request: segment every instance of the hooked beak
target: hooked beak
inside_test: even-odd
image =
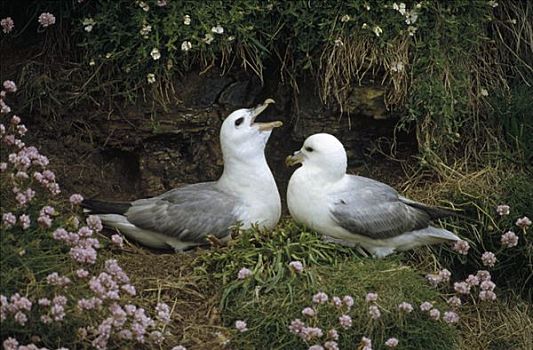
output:
[[[294,165],[302,163],[304,159],[304,156],[302,152],[300,151],[296,151],[293,155],[289,155],[285,160],[286,167],[287,166],[294,166]]]
[[[252,115],[252,122],[251,126],[252,126],[256,127],[259,131],[263,132],[264,131],[271,131],[273,128],[280,127],[284,124],[280,121],[266,122],[263,123],[259,122],[255,122],[256,117],[260,114],[267,108],[269,104],[275,103],[276,102],[272,99],[269,98],[264,101],[264,103],[258,106],[254,109],[253,109],[251,113]]]

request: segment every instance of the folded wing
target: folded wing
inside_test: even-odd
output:
[[[162,233],[182,241],[193,242],[202,242],[208,234],[221,238],[230,234],[230,227],[238,223],[239,213],[241,207],[236,197],[219,190],[213,181],[186,186],[172,190],[156,197],[134,201],[125,214],[129,222],[141,228]]]
[[[366,236],[373,239],[385,239],[394,237],[404,233],[428,227],[432,217],[425,211],[412,206],[401,200],[396,191],[388,185],[367,178],[356,176],[350,176],[347,186],[341,191],[332,194],[333,203],[330,208],[331,215],[338,225],[352,233]]]

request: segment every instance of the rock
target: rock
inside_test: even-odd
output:
[[[234,109],[248,107],[252,106],[257,99],[262,90],[261,82],[255,75],[246,80],[242,80],[232,83],[221,92],[218,102],[228,108]]]

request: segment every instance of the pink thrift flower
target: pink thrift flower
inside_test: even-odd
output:
[[[10,212],[6,213],[5,212],[2,216],[2,222],[6,229],[8,229],[12,227],[16,224],[17,219],[15,215],[14,215]]]
[[[15,321],[16,322],[22,326],[24,326],[28,319],[26,314],[20,311],[16,312],[14,317]]]
[[[337,331],[334,329],[332,329],[328,331],[327,336],[329,338],[334,340],[338,340],[339,339],[339,335]]]
[[[479,285],[480,281],[478,277],[474,275],[470,274],[465,281],[470,287]]]
[[[251,270],[247,268],[241,268],[238,273],[238,279],[243,280],[249,277],[253,274]]]
[[[470,248],[470,247],[467,241],[461,240],[455,242],[452,249],[457,252],[463,255],[467,255]]]
[[[303,270],[304,269],[303,264],[299,261],[293,261],[289,263],[289,267],[295,272],[297,273],[301,273]]]
[[[430,310],[429,313],[430,318],[434,320],[438,320],[440,317],[440,311],[438,309],[434,309],[434,308]]]
[[[3,342],[3,346],[4,350],[18,350],[19,346],[19,344],[17,340],[15,338],[9,337]]]
[[[159,331],[152,331],[149,336],[153,343],[159,345],[161,345],[163,342],[165,338],[161,332]]]
[[[300,333],[305,326],[305,325],[300,319],[296,319],[292,321],[291,322],[291,323],[288,328],[289,328],[289,331],[294,334],[300,334]]]
[[[1,162],[0,165],[0,172],[4,172],[7,168],[7,163],[3,162]]]
[[[339,297],[335,296],[333,298],[332,296],[332,301],[333,305],[337,308],[340,308],[342,305],[342,301]]]
[[[370,292],[369,294],[368,292],[365,299],[367,303],[373,302],[377,301],[378,297],[378,295],[379,294]]]
[[[481,290],[486,291],[492,291],[495,289],[496,285],[495,283],[489,280],[484,280],[486,281],[481,282],[480,287]]]
[[[111,236],[111,240],[113,244],[119,246],[117,247],[123,248],[124,246],[123,241],[123,237],[121,235],[117,234],[114,234]]]
[[[308,350],[324,350],[324,346],[323,348],[321,345],[315,344],[317,345],[313,345],[308,348]]]
[[[396,348],[398,346],[399,342],[397,338],[390,338],[385,342],[385,346],[389,347],[390,348]]]
[[[497,260],[495,254],[491,252],[486,252],[482,254],[481,259],[484,266],[490,267],[494,267],[495,264]]]
[[[424,312],[426,312],[432,309],[433,306],[432,303],[425,301],[427,302],[423,302],[420,306],[420,310]]]
[[[313,308],[307,307],[302,310],[302,315],[309,317],[313,317],[316,315],[316,311]]]
[[[136,294],[136,290],[134,286],[130,284],[126,284],[122,285],[121,289],[125,291],[130,295],[135,296]]]
[[[11,17],[7,17],[0,20],[0,26],[1,26],[4,33],[7,34],[11,32],[14,28],[14,22],[12,18]]]
[[[167,0],[157,0],[157,6],[161,7],[165,7],[167,4]]]
[[[180,345],[174,347],[170,350],[187,350],[184,346]]]
[[[326,341],[324,344],[324,349],[329,350],[339,350],[339,347],[337,342],[335,341]]]
[[[413,310],[413,308],[411,304],[406,302],[403,302],[398,305],[398,309],[403,312],[408,313],[412,312]]]
[[[46,228],[50,228],[52,225],[52,220],[50,216],[46,215],[42,215],[38,217],[37,221],[42,227]]]
[[[455,282],[454,285],[454,289],[457,293],[462,294],[469,294],[470,292],[470,288],[471,288],[469,284],[465,282]]]
[[[343,297],[343,302],[347,307],[349,310],[354,304],[354,299],[349,295],[347,295]]]
[[[352,320],[350,316],[348,315],[341,315],[339,318],[339,322],[342,328],[347,329],[351,327],[352,325]]]
[[[497,296],[496,295],[493,291],[489,290],[483,290],[479,292],[479,296],[480,300],[485,301],[492,301],[496,300]]]
[[[372,343],[371,339],[366,337],[362,337],[360,346],[363,346],[362,350],[372,350]]]
[[[453,296],[447,300],[448,305],[449,305],[456,308],[460,307],[462,303],[460,298],[456,296]]]
[[[89,227],[90,228],[95,231],[98,232],[102,231],[103,227],[100,217],[99,217],[96,215],[90,215],[86,220],[86,222]]]
[[[170,307],[165,303],[158,303],[156,307],[157,317],[158,320],[164,324],[169,324],[171,320],[170,315]]]
[[[516,225],[517,226],[522,229],[525,230],[532,224],[531,220],[526,216],[523,217],[518,219],[517,218]]]
[[[16,91],[16,87],[14,83],[11,81],[5,81],[4,84],[4,88],[6,88],[7,91],[9,89],[5,87],[7,86],[6,85],[10,86],[11,90],[12,89],[11,93],[12,92]],[[16,115],[13,115],[11,119],[11,124],[13,125],[17,125],[21,122],[21,118]]]
[[[450,271],[446,269],[441,269],[438,274],[443,282],[447,282],[449,281],[451,276],[451,272]]]
[[[78,205],[81,204],[84,199],[82,195],[78,194],[72,194],[69,199],[70,203],[74,205]]]
[[[379,309],[376,305],[371,305],[370,307],[369,305],[368,313],[372,319],[376,320],[380,318],[381,317],[381,313]]]
[[[248,330],[246,322],[241,320],[237,320],[235,323],[235,328],[240,332],[244,332]]]
[[[443,319],[446,323],[451,324],[456,323],[459,321],[459,317],[456,312],[450,311],[446,311],[444,314]]]
[[[52,272],[54,273],[49,274],[46,279],[48,284],[51,285],[59,286],[63,287],[67,285],[71,282],[69,278],[65,276],[61,276],[56,272]]]
[[[318,293],[314,295],[312,299],[313,303],[319,304],[323,304],[327,302],[328,300],[328,296],[326,293],[322,292],[318,292]]]
[[[22,214],[19,218],[19,222],[23,230],[25,230],[29,228],[31,224],[31,220],[28,214]]]
[[[78,269],[77,271],[76,269],[76,274],[78,278],[85,278],[89,276],[89,272],[87,270],[83,269]]]
[[[496,209],[497,213],[501,216],[509,215],[510,211],[510,207],[509,206],[504,204],[505,205],[498,205]]]
[[[42,298],[38,300],[38,304],[41,306],[47,306],[51,305],[51,301],[47,298]]]
[[[55,16],[53,14],[44,12],[39,16],[38,21],[43,27],[47,27],[51,25],[55,24],[56,20]]]
[[[428,274],[427,273],[426,278],[432,287],[437,287],[440,282],[442,281],[442,277],[438,276],[440,275],[432,274]]]
[[[491,276],[489,272],[485,270],[479,270],[476,275],[479,279],[481,281],[489,281],[491,280]]]
[[[518,243],[519,238],[514,232],[510,231],[508,231],[501,236],[501,242],[502,246],[509,248],[516,246]]]

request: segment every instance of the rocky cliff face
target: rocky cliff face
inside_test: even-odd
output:
[[[235,109],[253,106],[267,98],[272,98],[277,102],[260,116],[260,120],[283,120],[284,126],[274,131],[267,147],[267,158],[276,178],[283,197],[288,179],[293,170],[284,167],[284,157],[300,148],[304,139],[313,133],[326,132],[336,135],[345,145],[348,152],[351,166],[361,165],[368,157],[368,151],[377,139],[383,137],[392,138],[395,118],[388,118],[379,86],[354,87],[348,106],[342,112],[334,106],[324,105],[317,95],[314,81],[301,80],[298,84],[300,93],[295,98],[293,88],[279,82],[278,77],[266,77],[263,83],[254,75],[241,72],[223,75],[214,69],[205,74],[191,73],[185,76],[175,86],[177,103],[166,110],[153,108],[149,105],[140,104],[122,109],[116,108],[104,113],[90,111],[70,114],[63,120],[38,126],[42,130],[38,138],[51,155],[63,163],[64,171],[74,173],[64,175],[67,190],[78,192],[81,184],[85,191],[84,195],[120,199],[130,199],[142,196],[152,196],[182,184],[216,179],[222,173],[222,158],[218,138],[219,127],[226,116]],[[52,135],[59,131],[61,143]]]

